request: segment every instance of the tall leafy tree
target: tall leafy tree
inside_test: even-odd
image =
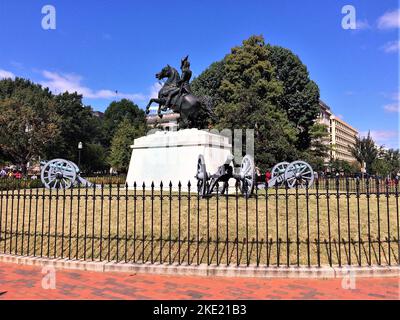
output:
[[[37,157],[43,155],[48,144],[59,137],[60,133],[58,126],[59,118],[55,110],[55,104],[51,94],[47,89],[43,89],[41,86],[24,79],[18,78],[14,80],[9,79],[0,81],[0,147],[3,153],[7,155],[13,163],[18,164],[25,169],[28,162]]]
[[[374,160],[371,166],[371,171],[372,173],[382,177],[384,178],[388,177],[391,173],[391,169],[392,169],[389,162],[384,159],[382,159],[378,158]]]
[[[383,153],[382,161],[387,162],[388,172],[387,174],[392,176],[393,177],[397,175],[400,171],[400,153],[399,149],[389,149],[384,152]]]
[[[370,135],[369,131],[367,136],[362,138],[356,137],[355,145],[350,147],[350,150],[355,159],[358,161],[361,166],[365,165],[367,173],[372,173],[372,165],[377,158],[380,152],[380,148],[378,148]]]
[[[108,159],[109,164],[115,169],[120,172],[126,172],[128,168],[130,160],[131,155],[131,151],[130,147],[133,143],[134,139],[144,135],[146,131],[146,127],[142,124],[132,125],[131,119],[125,118],[121,122],[117,127],[111,143],[110,153]]]
[[[90,143],[85,145],[82,151],[81,160],[81,164],[80,169],[85,172],[104,172],[108,170],[107,154],[106,150],[102,145],[95,143]]]
[[[326,164],[328,158],[329,159],[331,147],[329,141],[329,133],[328,128],[326,125],[315,122],[313,126],[310,128],[309,133],[311,141],[310,148],[306,151],[302,152],[302,158],[308,162],[309,162],[313,169],[319,171],[323,170]]]
[[[195,94],[212,96],[214,103],[214,110],[218,117],[216,127],[223,128],[255,128],[257,138],[255,142],[257,161],[261,167],[271,166],[279,160],[290,160],[299,155],[299,151],[305,150],[310,147],[310,130],[318,113],[319,92],[317,86],[310,79],[306,68],[299,59],[288,50],[267,45],[262,36],[252,36],[240,46],[232,48],[230,53],[222,60],[213,64],[191,83]],[[279,68],[285,69],[281,73],[277,72]]]
[[[123,99],[119,101],[114,101],[109,105],[104,114],[104,124],[107,135],[110,138],[108,142],[109,144],[117,128],[124,119],[128,120],[132,126],[141,126],[146,123],[146,119],[145,112],[141,109],[133,102],[127,99]]]
[[[68,159],[76,162],[78,155],[77,147],[79,142],[83,142],[85,147],[91,143],[101,143],[104,135],[102,131],[102,127],[98,122],[98,118],[94,116],[91,107],[82,105],[82,96],[76,93],[70,93],[66,92],[54,97],[55,105],[55,110],[59,117],[58,126],[60,130],[60,135],[55,139],[49,142],[46,149],[46,155],[49,159],[59,157]]]
[[[299,137],[297,145],[300,150],[305,150],[310,146],[311,140],[311,136],[310,131],[319,112],[319,89],[315,82],[311,80],[306,66],[301,61],[298,56],[294,54],[289,50],[282,47],[269,45],[268,47],[270,52],[269,59],[274,67],[275,75],[283,84],[284,92],[279,98],[279,105],[286,113],[289,119],[299,130]]]

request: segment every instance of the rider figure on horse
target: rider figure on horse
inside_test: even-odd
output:
[[[188,56],[187,56],[181,60],[181,72],[182,70],[181,78],[178,82],[178,87],[170,92],[167,99],[165,106],[169,107],[171,103],[173,97],[179,94],[180,95],[189,94],[193,92],[191,92],[190,83],[189,84],[192,75],[192,71],[190,69],[190,63],[188,59]]]

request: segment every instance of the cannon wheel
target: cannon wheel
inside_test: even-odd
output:
[[[44,165],[41,171],[41,180],[45,187],[49,189],[68,189],[73,185],[76,180],[77,174],[76,169],[76,165],[68,160],[62,159],[53,159]]]
[[[271,179],[281,176],[283,176],[279,179],[277,179],[279,183],[282,183],[284,180],[284,176],[286,169],[289,164],[289,162],[280,162],[273,167],[271,173]]]
[[[198,159],[196,176],[197,180],[197,189],[199,194],[203,197],[206,196],[208,175],[207,174],[205,161],[203,155],[199,155]]]
[[[296,187],[296,181],[299,188],[305,188],[307,181],[309,187],[313,184],[314,178],[314,173],[312,168],[307,162],[301,161],[294,161],[287,166],[285,173],[285,179],[287,182],[289,188],[293,188]]]
[[[242,162],[240,168],[240,181],[239,179],[241,193],[247,198],[251,196],[253,192],[255,183],[255,166],[254,161],[252,157],[248,155],[245,155],[242,160]]]

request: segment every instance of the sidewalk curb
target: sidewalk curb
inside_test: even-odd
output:
[[[157,263],[153,264],[150,263],[140,264],[108,262],[60,259],[52,259],[36,257],[28,257],[4,254],[0,254],[0,262],[7,263],[13,263],[21,265],[44,266],[52,266],[57,269],[63,269],[102,272],[118,272],[141,273],[164,275],[197,276],[238,277],[267,278],[299,278],[322,279],[342,278],[350,275],[358,277],[400,277],[400,266],[371,266],[365,267],[353,266],[331,267],[327,266],[319,267],[286,267],[242,266],[220,266],[212,265],[208,266],[204,264],[200,265],[174,264],[170,265]]]

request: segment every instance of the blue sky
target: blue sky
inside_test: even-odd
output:
[[[334,112],[359,130],[363,134],[370,129],[377,142],[392,147],[399,147],[399,2],[394,0],[379,1],[375,0],[333,0],[321,1],[317,0],[241,1],[226,0],[178,1],[121,1],[90,0],[86,1],[58,1],[0,0],[0,77],[11,76],[22,76],[50,87],[53,92],[58,93],[66,89],[76,90],[84,95],[84,102],[102,112],[113,99],[125,97],[133,99],[139,106],[144,106],[147,100],[155,91],[157,83],[153,75],[168,63],[179,68],[180,58],[189,53],[195,75],[199,74],[214,61],[222,59],[232,47],[239,44],[252,34],[262,34],[269,43],[286,47],[295,52],[308,67],[311,77],[319,86],[322,99],[332,108]],[[342,28],[342,6],[352,4],[356,10],[357,30],[346,30]],[[56,9],[56,30],[44,30],[41,26],[43,5],[52,4]]]

